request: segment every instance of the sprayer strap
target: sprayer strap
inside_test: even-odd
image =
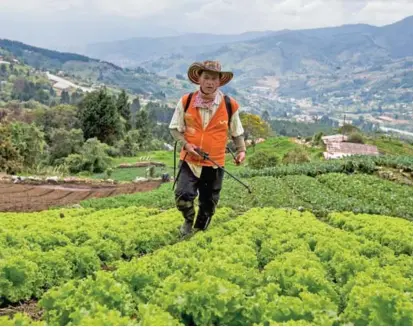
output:
[[[191,101],[193,94],[193,92],[192,92],[190,93],[189,94],[187,100],[185,104],[184,112],[186,113],[189,107],[189,105]]]

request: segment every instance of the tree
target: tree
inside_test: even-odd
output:
[[[128,131],[131,129],[131,113],[128,96],[127,95],[125,91],[126,90],[122,90],[117,99],[117,104],[116,102],[117,109],[120,115],[124,118],[125,122],[125,130]]]
[[[120,139],[123,133],[123,128],[120,116],[113,99],[107,92],[106,88],[101,89],[90,93],[83,99],[79,105],[79,109],[78,116],[80,120],[85,139],[88,139],[96,137],[99,141],[112,145],[119,139]]]
[[[136,120],[136,116],[137,112],[141,109],[141,105],[140,102],[139,97],[136,97],[132,102],[131,107],[130,105],[131,115],[131,120],[132,126],[135,126]]]
[[[270,126],[257,115],[248,113],[242,113],[241,112],[240,117],[245,133],[245,139],[252,138],[265,138],[271,135],[271,130]]]
[[[13,145],[11,137],[11,132],[9,126],[3,125],[5,124],[0,124],[0,170],[9,174],[15,174],[21,171],[23,166],[23,157],[19,153],[18,149]]]
[[[44,149],[46,144],[44,138],[44,133],[34,124],[29,124],[18,122],[10,124],[11,134],[11,139],[14,146],[18,151],[23,158],[23,163],[25,167],[33,167],[39,164],[44,154]]]
[[[6,76],[7,74],[7,68],[6,64],[1,64],[0,67],[0,75],[2,76]]]
[[[52,164],[56,164],[57,159],[61,159],[66,157],[73,153],[79,153],[82,147],[84,140],[83,133],[81,129],[73,129],[69,131],[65,129],[60,128],[58,129],[53,129],[51,133],[51,142],[49,150],[49,162]]]
[[[298,147],[290,151],[284,155],[282,162],[285,164],[298,164],[311,161],[310,160],[310,158],[307,152],[302,148]]]
[[[139,97],[137,97],[132,101],[131,108],[131,112],[134,113],[135,113],[141,109],[141,105],[140,102]]]
[[[65,90],[63,90],[61,96],[61,98],[60,103],[63,104],[70,104],[70,97],[69,93]]]
[[[65,163],[68,165],[69,169],[72,173],[77,173],[82,171],[86,171],[92,173],[102,173],[112,165],[112,160],[107,153],[109,148],[108,144],[101,143],[97,138],[93,138],[87,140],[81,148],[80,153],[76,154],[71,154],[65,159]]]
[[[175,141],[174,140],[170,132],[168,124],[158,124],[154,126],[152,130],[152,134],[155,138],[171,144]]]
[[[37,109],[35,112],[36,119],[35,120],[36,124],[41,127],[45,134],[46,139],[47,143],[50,143],[52,129],[62,129],[69,130],[74,129],[81,128],[81,124],[79,119],[77,116],[77,109],[75,106],[64,104],[65,105],[60,105],[56,106],[49,109]]]
[[[149,116],[146,110],[142,110],[137,113],[136,118],[136,130],[139,131],[139,141],[138,139],[139,148],[141,148],[145,147],[145,144],[149,144],[152,138],[152,125],[150,121]]]
[[[135,156],[139,150],[140,136],[140,132],[137,130],[130,130],[126,135],[124,139],[119,141],[117,145],[117,149],[119,150],[119,154],[122,156]]]
[[[82,100],[84,96],[83,91],[81,89],[77,89],[76,91],[72,93],[71,98],[71,104],[76,105],[78,105]]]
[[[269,121],[271,120],[269,112],[266,110],[265,110],[262,115],[262,119],[267,122],[271,122]]]
[[[148,113],[151,122],[158,122],[165,123],[169,124],[169,123],[172,118],[174,111],[174,109],[166,105],[163,105],[159,103],[150,101],[145,107]]]

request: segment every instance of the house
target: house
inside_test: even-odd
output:
[[[61,81],[56,83],[53,85],[53,89],[54,87],[55,89],[63,91],[64,90],[68,90],[72,87],[71,86],[64,82]]]
[[[354,155],[365,155],[376,156],[380,154],[376,146],[354,143],[346,142],[328,142],[327,145],[327,151],[323,153],[325,159],[336,159]]]

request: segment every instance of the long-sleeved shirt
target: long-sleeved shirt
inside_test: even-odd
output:
[[[169,126],[172,132],[175,130],[180,133],[172,133],[175,139],[184,143],[186,142],[183,135],[185,131],[184,111],[184,107],[181,98],[177,105]],[[237,152],[241,151],[245,151],[245,145],[243,137],[244,131],[239,115],[239,110],[235,111],[231,118],[231,122],[229,128],[231,137],[233,138],[236,144],[237,148]],[[222,92],[218,91],[214,103],[211,109],[203,108],[198,108],[204,128],[207,126],[213,116],[216,112],[224,96]],[[202,170],[202,166],[197,165],[188,163],[195,176],[200,177]]]

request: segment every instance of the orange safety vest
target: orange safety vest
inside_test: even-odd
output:
[[[224,166],[225,162],[226,148],[228,138],[229,126],[228,121],[229,119],[224,98],[221,102],[215,113],[212,117],[209,123],[204,130],[199,110],[194,105],[195,93],[191,100],[187,111],[185,112],[184,119],[186,127],[184,134],[186,141],[199,147],[205,152],[208,153],[210,158],[221,166]],[[188,153],[185,160],[191,163],[203,166],[215,166],[212,162],[193,155]],[[233,114],[238,110],[239,106],[237,102],[230,96],[230,100]],[[184,160],[187,151],[182,148],[179,159]],[[182,103],[185,104],[189,95],[185,95],[182,100]]]

